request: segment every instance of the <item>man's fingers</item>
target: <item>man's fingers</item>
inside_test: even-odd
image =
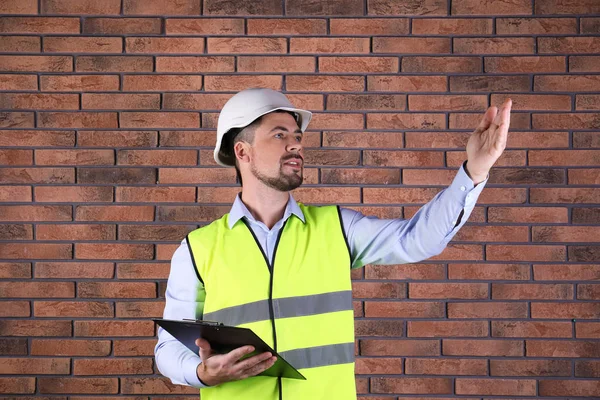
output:
[[[266,352],[261,354],[251,357],[239,362],[235,366],[235,370],[242,372],[245,370],[252,368],[261,363],[268,360],[272,357],[272,353]]]
[[[255,376],[268,369],[276,362],[277,358],[273,356],[268,358],[267,359],[244,371],[239,379],[244,379],[250,377]]]
[[[224,355],[224,360],[226,364],[230,364],[232,365],[234,364],[241,358],[245,355],[252,353],[254,351],[254,347],[252,346],[244,346],[239,348],[235,349],[228,353]]]
[[[195,340],[195,344],[199,347],[199,354],[202,360],[204,360],[209,357],[210,357],[212,352],[210,344],[207,340],[199,338]]]
[[[497,107],[492,107],[488,108],[483,117],[479,125],[476,129],[476,132],[479,133],[483,132],[488,129],[490,125],[496,116],[498,112],[498,111]]]

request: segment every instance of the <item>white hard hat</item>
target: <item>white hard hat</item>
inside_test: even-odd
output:
[[[302,132],[305,131],[312,117],[312,112],[295,108],[283,93],[274,90],[265,88],[253,88],[244,90],[231,97],[223,107],[219,115],[217,130],[217,139],[214,154],[214,158],[217,163],[221,165],[230,167],[236,165],[230,159],[228,160],[225,153],[229,149],[222,149],[223,137],[233,128],[242,128],[247,126],[260,117],[276,110],[290,111],[296,115],[296,120]]]

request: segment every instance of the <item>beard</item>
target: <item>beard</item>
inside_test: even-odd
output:
[[[285,174],[283,170],[283,162],[292,157],[288,157],[281,160],[279,171],[277,177],[270,177],[263,174],[257,169],[255,164],[253,162],[250,169],[253,175],[260,181],[269,187],[279,191],[285,192],[293,190],[299,187],[303,181],[303,169],[300,169],[299,173],[293,172],[289,174]]]

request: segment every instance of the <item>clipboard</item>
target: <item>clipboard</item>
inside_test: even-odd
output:
[[[212,350],[220,354],[225,354],[237,348],[247,345],[252,345],[256,350],[245,357],[250,357],[265,352],[269,352],[276,356],[277,360],[272,367],[257,375],[264,376],[279,377],[302,380],[307,380],[302,374],[277,353],[250,329],[228,326],[219,323],[199,320],[172,320],[157,318],[151,319],[178,340],[194,353],[198,355],[199,349],[194,342],[198,337],[206,340],[210,343]]]

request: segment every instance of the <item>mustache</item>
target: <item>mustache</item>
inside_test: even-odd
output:
[[[297,158],[302,160],[302,162],[304,162],[304,158],[299,154],[291,154],[286,156],[285,156],[281,158],[281,162],[283,163],[288,160],[290,159]]]

